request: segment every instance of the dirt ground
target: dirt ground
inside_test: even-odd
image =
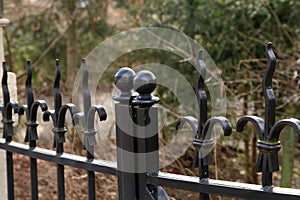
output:
[[[39,199],[44,200],[48,200],[57,199],[56,170],[56,164],[40,160],[37,160],[38,168],[38,181]],[[18,154],[14,154],[14,168],[15,190],[15,199],[20,200],[27,200],[31,199],[30,188],[30,165],[29,158]],[[87,174],[85,170],[78,169],[66,166],[65,167],[65,183],[66,199],[72,200],[79,199],[87,199],[88,195],[87,184]],[[96,173],[96,187],[97,199],[113,200],[117,199],[117,181],[116,177],[109,175],[105,175]],[[71,148],[66,145],[65,148]]]

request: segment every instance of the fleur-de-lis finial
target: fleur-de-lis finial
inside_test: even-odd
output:
[[[212,163],[211,150],[214,146],[215,142],[212,137],[212,130],[215,124],[219,124],[222,128],[225,136],[229,136],[232,131],[231,125],[228,119],[224,117],[213,117],[207,120],[207,98],[205,89],[206,67],[203,58],[203,51],[199,50],[197,59],[198,75],[196,82],[195,92],[198,100],[199,110],[198,120],[191,116],[186,116],[179,119],[176,124],[176,128],[177,130],[182,128],[184,123],[188,123],[192,128],[195,135],[193,142],[195,148],[194,163],[194,167],[199,167],[199,177],[201,181],[206,181],[209,175],[208,165]],[[201,199],[209,199],[209,194],[200,193]]]
[[[237,123],[237,131],[242,132],[247,122],[251,122],[256,128],[258,132],[259,139],[257,146],[259,150],[259,154],[256,169],[257,172],[262,172],[262,183],[264,190],[271,191],[273,187],[272,184],[272,172],[279,170],[278,153],[281,147],[279,140],[279,136],[282,130],[286,126],[291,126],[295,131],[298,135],[298,138],[300,138],[300,121],[294,118],[281,120],[275,123],[275,96],[272,87],[272,81],[273,75],[275,71],[276,65],[276,57],[273,51],[271,42],[268,42],[266,46],[266,55],[268,60],[266,70],[263,78],[262,85],[265,101],[265,118],[264,120],[256,116],[244,116],[239,119]]]
[[[8,142],[12,141],[12,137],[14,133],[13,129],[13,125],[14,121],[13,122],[12,116],[13,112],[16,113],[17,113],[18,109],[18,105],[17,102],[10,102],[10,95],[7,80],[7,69],[5,61],[4,63],[3,61],[2,66],[3,71],[2,84],[3,103],[4,104],[0,105],[0,109],[3,117],[2,122],[4,126],[3,135],[3,137],[5,137],[7,142]]]
[[[56,127],[52,130],[54,134],[53,147],[56,147],[56,140],[57,136],[55,131],[56,131],[58,121],[58,118],[59,112],[62,106],[62,100],[60,88],[60,79],[61,75],[59,61],[60,60],[56,59],[55,66],[55,77],[53,86],[54,88],[54,110],[49,110],[45,112],[43,116],[43,120],[47,122],[48,121],[50,120],[50,116],[51,117],[53,124],[54,127]]]
[[[94,126],[95,120],[95,114],[97,113],[100,121],[106,120],[107,116],[106,112],[102,105],[91,106],[91,97],[89,89],[88,79],[89,77],[87,65],[85,59],[82,59],[82,63],[81,66],[83,74],[82,83],[83,108],[83,112],[77,113],[73,117],[75,124],[79,124],[80,121],[82,125],[81,130],[84,139],[83,143],[85,148],[87,152],[87,158],[91,163],[94,159],[94,147],[96,144],[96,135],[97,131]],[[88,171],[89,199],[95,199],[96,192],[95,191],[95,172],[91,171]]]
[[[201,147],[204,146],[203,142],[207,142],[206,146],[213,147],[214,143],[211,139],[211,129],[214,124],[220,124],[223,130],[225,135],[227,136],[231,134],[231,125],[229,121],[224,117],[214,117],[208,120],[207,119],[207,97],[205,89],[206,66],[203,60],[203,51],[201,48],[198,53],[197,63],[198,69],[198,76],[196,81],[196,85],[195,92],[198,100],[199,108],[199,113],[198,120],[191,116],[187,116],[182,118],[177,121],[177,129],[181,129],[184,123],[188,123],[192,128],[194,132],[195,136],[193,143],[195,147],[196,151],[195,152],[194,167],[198,167],[200,163],[204,166],[208,165],[212,162],[210,153],[206,151],[205,155],[200,155],[203,157],[199,157],[199,154]],[[202,174],[206,177],[208,172],[205,172],[206,175]],[[210,145],[207,144],[210,143]]]
[[[53,123],[54,129],[53,127],[52,131],[54,134],[54,147],[56,148],[56,152],[58,157],[62,155],[64,151],[65,133],[67,132],[67,128],[65,126],[65,120],[67,112],[68,111],[69,111],[71,116],[73,125],[75,124],[73,118],[74,116],[78,111],[75,105],[71,103],[62,105],[62,101],[60,89],[60,69],[59,62],[56,58],[56,61],[55,65],[56,73],[54,83],[54,110],[49,110],[43,113],[43,120],[46,121],[50,121],[51,118]],[[58,199],[65,199],[65,190],[64,169],[64,165],[58,164],[57,165],[57,193]]]
[[[47,122],[48,120],[49,122],[51,117],[53,124],[54,128],[52,130],[54,134],[54,139],[53,146],[57,148],[57,153],[62,153],[63,151],[63,144],[65,141],[65,134],[67,130],[64,126],[65,118],[67,110],[69,110],[72,117],[73,119],[73,115],[78,112],[76,107],[74,104],[70,104],[62,105],[62,100],[60,88],[60,77],[61,75],[59,61],[60,60],[56,59],[55,66],[56,72],[53,86],[54,88],[54,110],[49,110],[43,113],[43,120]],[[57,144],[61,144],[58,147]]]
[[[27,105],[20,106],[19,110],[18,111],[19,115],[23,115],[26,114],[26,131],[25,142],[29,142],[30,147],[35,147],[36,145],[36,140],[38,139],[37,128],[38,124],[37,119],[37,113],[39,106],[43,112],[47,110],[49,108],[44,100],[40,100],[34,101],[34,98],[32,88],[32,74],[31,65],[29,60],[27,60],[26,65],[27,74],[26,85],[26,89]]]
[[[87,150],[88,154],[88,159],[92,159],[94,158],[93,153],[94,155],[94,146],[96,143],[96,138],[95,138],[97,130],[94,128],[94,124],[95,114],[97,113],[99,117],[100,121],[106,120],[107,117],[106,112],[103,106],[99,105],[91,106],[91,97],[89,89],[88,80],[89,75],[87,66],[86,61],[85,59],[82,59],[82,62],[81,66],[83,74],[82,82],[83,108],[83,112],[77,113],[74,117],[75,124],[79,124],[80,120],[82,124],[82,131],[84,139],[84,146]]]

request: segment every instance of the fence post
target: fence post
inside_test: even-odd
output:
[[[135,180],[135,174],[129,169],[133,162],[133,155],[129,153],[134,152],[134,138],[129,135],[128,132],[133,132],[132,122],[130,114],[130,106],[129,104],[132,98],[134,97],[132,92],[133,86],[133,81],[135,73],[132,69],[128,68],[121,68],[115,75],[115,80],[114,80],[116,87],[120,90],[119,94],[113,97],[115,101],[115,113],[116,129],[117,151],[117,164],[118,172],[117,170],[118,184],[118,190],[119,200],[136,199]]]
[[[114,100],[117,101],[115,105],[116,123],[118,166],[118,176],[119,198],[121,200],[134,199],[142,200],[147,199],[160,199],[165,200],[169,199],[164,190],[160,187],[149,185],[146,184],[147,173],[158,174],[159,169],[158,120],[158,114],[157,107],[153,105],[159,101],[158,97],[152,96],[151,93],[156,89],[156,77],[151,72],[144,70],[136,74],[131,68],[122,68],[115,74],[115,83],[120,92],[118,95],[114,96]],[[138,93],[137,95],[131,91],[133,87]]]
[[[144,199],[158,199],[159,192],[157,191],[162,188],[149,185],[146,184],[146,179],[147,173],[158,174],[159,166],[159,158],[158,127],[158,112],[157,108],[154,104],[158,103],[159,98],[150,94],[155,90],[156,86],[156,78],[154,74],[146,70],[142,70],[136,74],[133,84],[135,90],[140,94],[132,100],[132,115],[135,125],[134,125],[135,153],[137,153],[137,159],[135,165],[137,171],[136,178],[137,198],[141,200]],[[162,195],[163,199],[167,198],[166,194]]]

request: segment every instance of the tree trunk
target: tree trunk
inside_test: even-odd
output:
[[[290,127],[286,132],[284,141],[283,142],[283,152],[282,163],[281,180],[281,184],[280,182],[281,187],[286,187],[290,188],[292,185],[293,165],[294,154],[295,146],[295,136],[293,131]]]
[[[65,0],[64,3],[67,9],[67,16],[66,14],[68,25],[68,30],[66,36],[67,43],[66,52],[67,65],[65,69],[62,69],[63,73],[63,77],[65,77],[66,84],[65,85],[67,91],[67,95],[71,97],[73,87],[74,79],[76,75],[77,70],[77,66],[81,65],[80,64],[80,60],[77,55],[77,48],[76,43],[77,45],[76,25],[76,21],[75,17],[74,12],[76,8],[76,1],[74,0]]]

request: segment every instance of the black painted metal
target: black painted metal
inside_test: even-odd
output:
[[[265,99],[265,120],[255,116],[245,116],[240,118],[237,123],[237,131],[242,132],[247,122],[252,122],[258,131],[259,140],[257,144],[258,150],[259,148],[259,153],[256,170],[258,172],[262,172],[262,181],[263,189],[267,191],[273,191],[272,177],[272,173],[279,170],[278,153],[281,147],[279,140],[279,135],[282,129],[286,126],[291,126],[295,131],[298,135],[298,140],[300,143],[300,121],[294,118],[281,120],[275,123],[275,96],[272,87],[272,80],[276,65],[276,58],[272,48],[272,44],[270,41],[266,46],[266,53],[268,62],[265,73],[263,79],[262,86]]]
[[[56,74],[54,84],[54,105],[55,109],[44,112],[43,116],[43,120],[45,121],[49,121],[51,117],[54,127],[52,130],[54,134],[56,151],[57,157],[59,157],[63,155],[64,150],[65,134],[67,131],[66,127],[64,126],[65,122],[65,119],[67,111],[69,110],[72,117],[73,119],[73,115],[78,112],[77,107],[73,104],[68,104],[62,105],[62,101],[60,89],[60,71],[59,62],[57,59],[55,67],[56,69]],[[57,163],[57,183],[58,199],[60,200],[64,200],[65,198],[65,187],[64,168],[64,164]]]
[[[51,150],[37,147],[34,150],[30,151],[28,145],[12,141],[13,142],[7,143],[4,139],[0,139],[0,148],[8,151],[38,159],[59,164],[61,165],[65,165],[70,166],[76,168],[88,170],[111,175],[116,175],[117,173],[117,164],[114,162],[102,160],[94,160],[93,162],[89,162],[85,157],[75,155],[66,153],[62,153],[64,154],[58,157],[56,151]]]
[[[183,117],[178,120],[176,125],[176,129],[181,129],[184,123],[188,123],[192,128],[194,132],[195,136],[193,143],[195,148],[194,163],[194,167],[199,167],[199,179],[203,182],[207,181],[209,174],[208,166],[212,163],[212,159],[211,150],[213,148],[215,141],[213,141],[211,133],[212,129],[215,124],[220,124],[223,130],[225,136],[231,135],[232,129],[229,120],[224,117],[213,117],[207,120],[207,98],[205,88],[206,67],[202,55],[202,50],[199,50],[198,55],[197,63],[198,67],[198,77],[196,83],[195,92],[198,100],[199,110],[199,118],[198,120],[191,116],[187,116]],[[209,200],[209,195],[205,193],[200,193],[200,199]]]
[[[37,129],[38,124],[37,119],[37,115],[38,107],[39,107],[43,110],[41,111],[46,111],[48,108],[46,102],[42,100],[34,101],[34,98],[32,90],[32,83],[31,85],[32,78],[32,74],[31,65],[29,60],[27,60],[26,65],[27,69],[26,90],[27,101],[27,105],[20,106],[20,107],[18,111],[19,115],[23,115],[26,114],[26,131],[25,142],[29,142],[29,145],[31,150],[35,148],[36,146],[36,142],[38,138]],[[31,187],[31,193],[32,199],[38,199],[38,181],[37,160],[34,158],[30,158],[30,165]]]
[[[115,75],[115,80],[114,80],[116,87],[120,90],[119,94],[113,97],[115,101],[115,113],[116,129],[117,151],[117,165],[118,187],[118,196],[119,200],[136,199],[136,188],[134,187],[136,182],[135,176],[136,175],[129,170],[132,163],[127,161],[133,161],[133,155],[131,158],[131,154],[126,154],[126,152],[134,152],[134,138],[125,131],[129,131],[133,132],[132,120],[130,116],[132,115],[130,107],[130,102],[134,95],[132,92],[133,86],[133,81],[135,73],[132,69],[128,68],[121,68]]]
[[[134,128],[133,132],[133,136],[135,137],[135,141],[136,151],[133,153],[144,153],[145,157],[145,164],[138,161],[137,165],[148,166],[144,169],[144,173],[142,172],[136,174],[136,179],[137,199],[146,199],[153,200],[151,199],[169,200],[168,196],[162,187],[150,184],[146,182],[147,174],[158,174],[159,170],[159,149],[158,126],[158,112],[156,104],[159,102],[159,98],[150,94],[156,89],[156,79],[155,75],[150,72],[146,70],[138,72],[134,78],[133,84],[134,88],[139,95],[132,99],[131,103],[132,115],[132,119],[135,124],[135,127],[144,127],[140,130],[139,128]],[[143,167],[138,166],[138,169],[143,168]]]
[[[157,106],[153,106],[160,100],[156,97],[151,95],[156,86],[156,78],[150,71],[141,71],[137,74],[132,70],[128,68],[122,68],[115,74],[115,84],[120,91],[118,95],[114,96],[116,113],[117,146],[118,148],[118,175],[119,199],[125,200],[130,199],[158,199],[165,200],[169,199],[166,193],[160,186],[155,186],[147,183],[146,180],[147,174],[158,174],[159,169],[158,120]],[[141,162],[135,157],[139,155],[143,155],[143,159],[145,163]],[[137,93],[133,93],[130,91],[134,88]]]
[[[210,179],[205,182],[201,182],[198,178],[194,177],[175,174],[165,173],[160,172],[157,176],[148,176],[147,179],[148,182],[154,185],[158,185],[177,189],[203,193],[203,192],[216,195],[246,199],[257,199],[264,200],[269,199],[284,200],[291,199],[295,200],[299,199],[300,195],[300,191],[297,189],[282,188],[274,187],[272,192],[268,192],[262,189],[260,185],[249,184],[233,182],[226,181],[220,180],[214,180]]]
[[[18,104],[15,102],[11,102],[10,99],[10,95],[7,82],[7,71],[6,64],[4,61],[2,65],[3,70],[2,85],[3,103],[0,107],[2,114],[3,119],[1,121],[3,124],[3,137],[5,138],[6,142],[6,143],[10,143],[12,141],[12,137],[14,133],[13,126],[12,111],[17,112],[18,108]],[[8,200],[13,200],[14,198],[14,185],[13,160],[13,156],[12,152],[6,151],[6,158],[7,178]]]
[[[200,182],[198,178],[193,177],[160,172],[158,175],[153,175],[149,174],[147,177],[147,182],[153,185],[163,186],[178,189],[199,192],[205,191],[213,194],[248,199],[246,198],[256,197],[256,199],[299,199],[300,195],[300,191],[296,189],[280,188],[274,187],[273,192],[267,192],[262,190],[260,185],[230,182],[210,179],[208,182]],[[37,147],[32,151],[29,151],[28,145],[15,142],[6,143],[5,139],[0,139],[0,148],[12,152],[51,162],[58,163],[81,169],[87,169],[91,171],[113,175],[117,175],[117,164],[118,163],[100,160],[95,160],[91,163],[87,161],[85,157],[64,153],[62,157],[57,157],[55,151],[44,149]]]
[[[2,113],[3,133],[4,140],[0,138],[0,149],[6,150],[7,167],[8,199],[14,199],[13,153],[21,154],[30,157],[31,187],[32,199],[38,199],[37,169],[36,160],[40,159],[57,164],[57,181],[58,199],[65,199],[64,165],[87,170],[89,199],[96,199],[95,182],[95,172],[116,175],[118,179],[118,194],[120,200],[136,199],[143,200],[165,200],[169,198],[162,186],[192,191],[200,193],[201,199],[209,199],[209,194],[240,198],[269,199],[300,199],[300,190],[272,187],[272,172],[279,170],[278,155],[280,148],[279,136],[284,126],[291,126],[299,136],[298,140],[300,143],[300,120],[292,118],[281,120],[275,123],[275,98],[272,88],[272,77],[275,71],[276,59],[270,42],[266,48],[268,63],[263,82],[263,87],[265,98],[265,120],[255,116],[245,116],[239,119],[237,126],[237,131],[242,131],[248,121],[252,122],[258,130],[259,139],[258,143],[259,155],[257,165],[257,171],[262,173],[262,186],[209,179],[208,165],[212,162],[210,150],[214,144],[212,137],[212,129],[215,124],[220,124],[226,136],[231,134],[231,124],[225,117],[215,117],[208,119],[207,114],[207,100],[204,83],[206,72],[201,49],[198,55],[198,76],[195,90],[198,100],[200,110],[198,120],[190,115],[177,120],[177,128],[181,129],[184,123],[188,123],[192,128],[195,135],[193,142],[196,150],[195,154],[194,167],[200,167],[199,178],[159,172],[158,114],[156,103],[160,100],[151,94],[156,86],[156,78],[150,71],[141,71],[136,74],[131,68],[122,68],[115,74],[115,84],[120,91],[118,95],[114,96],[115,104],[117,151],[117,163],[94,159],[94,147],[96,143],[95,115],[97,113],[101,122],[107,118],[104,108],[100,105],[92,106],[88,83],[88,72],[85,60],[82,61],[83,77],[82,81],[83,101],[83,112],[79,112],[74,104],[68,104],[62,105],[62,99],[60,91],[60,72],[58,59],[56,62],[56,74],[54,82],[54,110],[47,110],[47,104],[42,100],[34,101],[31,84],[32,74],[29,61],[27,61],[27,75],[26,85],[27,105],[19,107],[17,103],[10,101],[7,79],[7,70],[4,62],[3,67],[2,87],[3,95],[3,103],[0,107]],[[84,157],[65,153],[64,150],[65,134],[67,130],[65,123],[67,110],[71,113],[73,125],[80,124],[83,137],[83,143],[88,155]],[[38,138],[37,127],[37,114],[39,106],[43,112],[43,121],[53,120],[54,143],[55,151],[36,147],[36,142]],[[25,139],[29,144],[22,144],[12,141],[14,132],[13,127],[14,122],[12,118],[13,112],[17,112],[21,115],[26,114],[26,135]],[[137,159],[137,153],[143,156],[141,160]]]
[[[94,158],[94,145],[96,144],[96,140],[95,136],[98,131],[94,128],[95,114],[97,113],[100,121],[106,120],[107,117],[106,112],[102,105],[91,106],[91,97],[89,89],[88,80],[88,70],[85,59],[83,59],[81,66],[83,73],[82,84],[83,100],[83,104],[84,112],[76,113],[74,117],[75,124],[79,123],[80,120],[82,124],[82,129],[81,131],[83,135],[84,139],[84,146],[87,152],[87,158],[89,162],[93,162]],[[96,199],[95,182],[95,171],[88,171],[88,199],[91,200]]]

